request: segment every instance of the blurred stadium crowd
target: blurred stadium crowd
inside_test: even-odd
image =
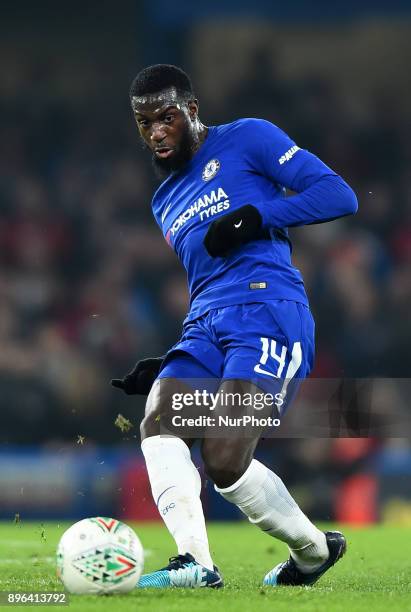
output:
[[[124,398],[109,387],[109,378],[125,374],[140,357],[161,355],[178,337],[187,307],[185,275],[151,217],[150,200],[156,184],[148,156],[139,142],[128,103],[128,84],[141,65],[123,67],[83,61],[73,69],[60,58],[39,59],[25,52],[14,58],[3,49],[0,87],[1,123],[0,158],[1,243],[0,290],[0,402],[2,418],[1,442],[38,442],[55,439],[73,439],[80,433],[100,442],[118,441],[113,421],[119,411],[137,422],[136,409],[142,410],[143,401]],[[210,56],[193,52],[188,66],[200,98],[200,115],[207,124],[226,122],[242,116],[256,116],[271,120],[287,131],[301,147],[308,148],[341,174],[357,192],[360,209],[356,218],[292,231],[295,264],[303,273],[317,324],[316,376],[409,376],[411,333],[411,126],[408,103],[395,95],[396,88],[374,87],[372,79],[357,92],[354,84],[345,97],[340,94],[346,72],[319,70],[286,77],[257,34],[248,40],[248,62],[236,67],[238,79],[224,82],[207,78]],[[369,59],[369,72],[380,70],[379,53]],[[235,50],[237,42],[228,32],[224,43]]]

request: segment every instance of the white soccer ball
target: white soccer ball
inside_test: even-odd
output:
[[[126,593],[135,588],[143,570],[144,558],[143,548],[139,539],[133,530],[127,525],[113,518],[101,517],[94,517],[79,521],[66,530],[60,540],[57,550],[57,574],[68,591],[75,594],[99,594]]]

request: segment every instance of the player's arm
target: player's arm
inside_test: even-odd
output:
[[[299,149],[284,133],[279,141],[285,146],[291,145],[280,157],[273,160],[273,167],[271,171],[271,177],[282,185],[293,190],[297,193],[289,197],[276,198],[274,202],[261,202],[257,207],[262,217],[263,227],[272,228],[292,227],[325,222],[356,213],[358,208],[357,198],[354,192],[348,184],[317,157],[306,150]],[[286,158],[287,152],[293,148],[297,148],[290,158]]]
[[[203,243],[211,256],[224,256],[228,251],[226,247],[233,248],[262,237],[264,230],[322,223],[355,213],[358,207],[356,195],[344,180],[313,154],[300,148],[281,130],[269,122],[251,119],[247,127],[245,154],[252,169],[271,180],[296,192],[294,196],[276,198],[271,202],[252,202],[234,211],[215,220],[210,226]]]

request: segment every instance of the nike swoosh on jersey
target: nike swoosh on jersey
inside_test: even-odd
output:
[[[161,222],[164,223],[164,221],[169,211],[172,204],[170,203],[163,212],[161,216]]]

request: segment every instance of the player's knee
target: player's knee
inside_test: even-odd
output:
[[[202,454],[206,473],[214,482],[219,488],[225,488],[235,483],[241,476],[248,467],[247,460],[238,452],[238,448],[234,445],[230,445],[226,440],[205,440],[202,447]]]
[[[140,425],[140,429],[141,441],[148,437],[159,435],[160,431],[159,422],[159,415],[161,412],[161,406],[159,390],[159,380],[155,381],[147,398],[145,410],[145,415]]]
[[[151,414],[147,414],[143,419],[140,425],[140,429],[141,441],[148,437],[159,435],[160,432],[158,419],[157,419]]]

